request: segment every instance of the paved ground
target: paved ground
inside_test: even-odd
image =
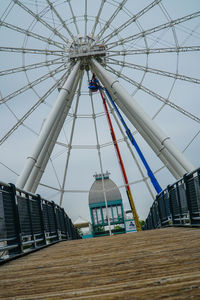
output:
[[[136,299],[140,300],[147,299],[171,299],[169,300],[192,299],[196,300],[200,299],[200,229],[171,228],[161,229],[137,233],[125,234],[116,236],[64,242],[49,247],[1,266],[0,269],[0,299],[51,299],[93,299],[97,300],[126,299]]]

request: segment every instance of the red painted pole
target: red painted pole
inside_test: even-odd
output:
[[[107,118],[109,125],[112,138],[116,151],[119,162],[124,180],[126,186],[126,190],[129,201],[132,211],[133,215],[136,225],[137,231],[140,231],[141,229],[138,216],[136,210],[130,188],[128,181],[128,180],[123,162],[120,151],[118,145],[116,137],[112,124],[108,109],[104,96],[101,90],[99,89],[103,103],[105,110]]]

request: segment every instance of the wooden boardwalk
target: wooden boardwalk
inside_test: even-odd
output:
[[[167,228],[163,229],[93,239],[62,242],[5,264],[0,267],[0,299],[37,299],[93,299],[97,300],[124,299],[136,299],[140,300],[147,299],[174,299],[178,300],[183,299],[192,299],[196,300],[200,299],[200,230],[187,228]]]

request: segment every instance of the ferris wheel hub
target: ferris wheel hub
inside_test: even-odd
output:
[[[80,58],[83,62],[87,64],[88,60],[92,57],[97,59],[98,61],[103,62],[105,63],[106,49],[107,48],[105,44],[96,44],[95,38],[92,37],[88,35],[84,37],[80,35],[78,35],[75,39],[68,44],[67,49],[66,49],[69,54],[69,60],[71,61],[75,61]]]

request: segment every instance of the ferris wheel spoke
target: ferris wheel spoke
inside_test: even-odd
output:
[[[2,162],[0,162],[0,164],[10,171],[14,174],[18,176],[19,176],[19,173],[18,173],[12,169]]]
[[[108,106],[112,114],[119,129],[123,137],[123,141],[125,141],[126,145],[132,156],[138,169],[143,180],[144,181],[147,188],[152,198],[153,199],[154,199],[154,195],[150,186],[147,180],[146,180],[147,178],[143,172],[143,171],[138,161],[138,160],[135,155],[132,148],[129,143],[127,137],[124,132],[117,117],[116,116],[115,111],[113,110],[109,101],[107,101]],[[118,139],[117,142],[118,144]]]
[[[134,22],[139,18],[146,13],[156,5],[160,3],[161,0],[154,0],[153,2],[140,11],[136,14],[131,16],[131,18],[116,29],[111,33],[104,38],[106,44],[112,37],[113,37],[117,35],[119,33],[124,29],[128,27],[128,26]]]
[[[47,150],[48,158],[49,156],[48,160],[50,163],[52,167],[53,172],[56,178],[59,188],[60,191],[61,189],[61,184],[59,179],[58,174],[54,165],[53,160],[51,157],[49,152]]]
[[[4,11],[0,18],[0,20],[5,20],[7,16],[8,16],[12,9],[15,5],[15,3],[14,2],[10,0],[10,2],[7,7]]]
[[[200,130],[198,130],[198,131],[192,138],[183,150],[182,152],[184,153],[190,146],[193,142],[198,136],[200,134]]]
[[[26,128],[30,131],[36,135],[37,135],[39,134],[30,127],[25,124],[20,122],[18,117],[17,116],[9,106],[7,103],[4,103],[4,104],[10,112],[18,122],[17,123],[19,122],[19,124],[18,128],[20,125]],[[0,141],[0,145],[3,144],[3,143],[15,130],[11,132],[10,133],[10,129],[8,133],[7,131],[7,133]],[[3,142],[3,140],[5,136],[5,140]]]
[[[28,84],[21,88],[8,95],[0,100],[0,104],[4,103],[8,101],[14,97],[16,97],[18,95],[23,93],[29,89],[32,88],[38,84],[39,84],[44,81],[56,74],[66,69],[62,67],[66,64],[62,64],[62,65],[40,77],[33,81],[28,83]]]
[[[63,27],[68,33],[73,40],[74,38],[74,36],[70,29],[68,27],[65,22],[62,18],[58,12],[55,8],[51,1],[50,0],[46,0],[49,5],[50,8],[57,17],[61,23]]]
[[[59,188],[59,190],[58,188],[54,188],[47,185],[43,184],[43,186],[56,190],[58,190],[60,192],[61,190],[61,186],[60,182],[56,169],[54,165],[53,160],[50,156],[49,154],[49,161],[52,167],[53,172],[56,178]]]
[[[160,8],[167,19],[167,20],[171,22],[172,20],[170,16],[163,3],[161,2],[160,1],[159,6]],[[176,27],[172,26],[172,31],[174,38],[174,40],[175,42],[177,48],[179,44],[178,45],[178,40],[175,28]]]
[[[118,3],[117,8],[113,13],[109,19],[105,24],[98,34],[97,37],[97,42],[99,41],[104,33],[110,26],[113,21],[127,1],[128,0],[124,0],[119,4]]]
[[[97,26],[99,22],[99,21],[103,8],[106,1],[104,0],[102,0],[98,11],[97,16],[96,16],[94,25],[91,32],[91,36],[94,37]]]
[[[30,48],[26,48],[6,47],[0,47],[0,51],[3,52],[12,52],[26,54],[39,54],[59,56],[63,57],[63,50],[50,50],[46,49],[46,50]]]
[[[152,117],[152,119],[155,119],[160,112],[162,111],[166,104],[164,103],[163,103],[160,108],[156,111]],[[172,85],[170,89],[167,97],[166,100],[169,100],[170,97],[176,82],[176,80],[174,80]]]
[[[66,0],[69,6],[73,21],[74,24],[77,32],[77,35],[81,34],[80,33],[76,19],[76,17],[73,10],[72,6],[70,2],[70,0]]]
[[[94,125],[95,134],[96,140],[96,144],[95,148],[97,149],[98,155],[100,166],[102,177],[103,179],[103,170],[102,161],[101,152],[100,148],[101,150],[101,145],[99,141],[99,137],[97,125],[95,114],[94,102],[92,93],[90,93],[90,99],[92,110],[92,117]],[[87,71],[88,81],[89,79],[89,74]]]
[[[50,44],[60,48],[63,49],[63,44],[58,42],[53,41],[52,39],[48,38],[45,37],[28,30],[26,30],[17,26],[4,22],[0,22],[0,26],[2,26],[18,32],[23,34],[27,36],[31,36],[31,37],[44,42],[48,44]]]
[[[112,73],[120,77],[126,81],[132,84],[146,93],[152,96],[156,99],[176,110],[180,113],[195,121],[196,122],[200,123],[200,118],[199,118],[181,107],[177,105],[169,100],[165,98],[153,91],[149,89],[125,75],[120,72],[120,73],[109,66],[108,67]]]
[[[184,45],[188,40],[189,39],[193,36],[197,38],[199,38],[200,36],[196,31],[200,26],[200,23],[199,23],[192,29],[194,30],[191,30],[186,27],[182,25],[181,27],[181,31],[182,31],[187,34],[187,35],[183,41],[182,40],[181,45]]]
[[[85,38],[87,35],[87,24],[88,20],[87,11],[87,7],[88,5],[87,0],[85,0],[85,11],[84,15],[85,25]]]
[[[147,72],[163,76],[181,80],[190,82],[198,84],[200,84],[200,79],[191,77],[184,75],[182,75],[178,73],[174,73],[162,70],[157,69],[139,65],[131,63],[127,63],[123,61],[121,61],[114,59],[110,59],[109,63],[112,64],[124,67],[135,69],[140,71]]]
[[[57,172],[53,162],[50,156],[49,159],[49,160],[51,164],[53,171],[54,174],[56,178],[58,185],[61,191],[61,185]]]
[[[60,189],[56,187],[51,186],[40,182],[39,185],[41,186],[49,189],[52,190],[59,192],[60,192]]]
[[[114,56],[134,55],[141,54],[157,54],[164,53],[183,52],[187,52],[200,51],[200,46],[187,46],[183,47],[177,46],[179,47],[175,47],[157,48],[151,48],[128,50],[124,50],[118,51],[110,50],[108,56],[107,56],[108,58]]]
[[[8,69],[6,70],[0,71],[0,76],[3,76],[20,72],[24,71],[28,71],[34,69],[36,69],[49,66],[56,64],[63,64],[63,60],[62,62],[61,58],[58,58],[51,60],[33,64],[29,65],[25,65],[17,68]]]
[[[117,45],[121,45],[142,37],[147,36],[151,34],[167,28],[170,28],[175,25],[182,23],[200,16],[200,11],[198,11],[194,13],[188,15],[171,21],[164,24],[162,24],[144,31],[125,38],[120,39],[118,43],[117,41]],[[106,44],[109,46],[109,49],[113,48],[116,44],[116,42],[111,42],[109,43]]]
[[[50,94],[57,88],[62,81],[66,74],[67,73],[65,73],[42,97],[19,119],[13,112],[11,112],[18,121],[17,122],[0,140],[0,145],[4,143],[7,139],[19,126],[24,125],[24,121],[40,106],[40,104],[44,103],[45,99],[47,99]],[[10,111],[12,111],[6,103],[4,103]]]
[[[61,187],[60,201],[60,205],[62,205],[63,198],[65,185],[66,183],[66,179],[69,166],[70,157],[71,153],[73,139],[75,126],[77,118],[77,114],[79,103],[80,98],[81,94],[81,90],[83,78],[83,73],[80,78],[79,85],[77,93],[77,97],[75,106],[73,122],[72,121],[72,125],[70,137],[68,145],[68,150],[67,155],[64,172],[63,179]]]
[[[98,155],[99,163],[100,167],[100,171],[102,180],[102,186],[105,203],[106,208],[106,212],[108,220],[108,223],[110,235],[111,235],[110,218],[108,210],[106,194],[104,179],[103,172],[103,167],[102,156],[100,144],[99,139],[99,135],[97,126],[97,122],[95,116],[94,101],[92,93],[90,93],[90,98],[92,110],[92,115],[94,127],[95,134],[96,140],[96,147]],[[88,79],[89,81],[89,78]]]
[[[67,42],[69,41],[62,35],[60,33],[56,28],[54,28],[41,18],[40,15],[35,13],[22,3],[20,2],[22,1],[16,0],[15,1],[15,3],[18,5],[25,11],[39,22],[47,28],[53,33],[57,36],[63,41],[66,43]]]

